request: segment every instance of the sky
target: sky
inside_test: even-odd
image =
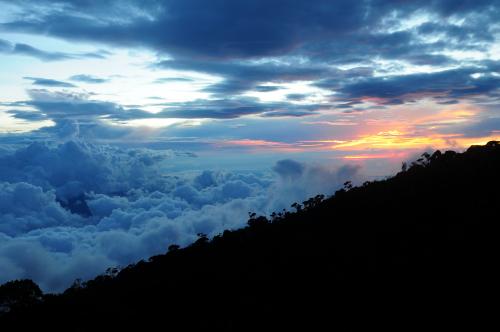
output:
[[[77,278],[91,278],[111,266],[123,266],[165,251],[169,244],[189,245],[200,233],[215,235],[224,229],[244,226],[249,211],[267,214],[319,193],[331,194],[349,179],[358,183],[394,174],[405,160],[410,160],[425,151],[465,148],[500,138],[500,0],[441,0],[402,1],[394,0],[265,0],[150,0],[0,1],[0,283],[15,278],[32,278],[48,291],[61,291]]]

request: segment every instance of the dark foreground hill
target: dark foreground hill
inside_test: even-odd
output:
[[[13,282],[0,287],[0,299],[11,311],[0,317],[0,331],[38,330],[43,331],[113,331],[130,330],[145,331],[236,330],[285,330],[300,328],[307,331],[343,329],[365,326],[371,329],[394,327],[402,331],[418,326],[428,329],[470,325],[477,329],[494,317],[496,310],[497,267],[498,263],[497,243],[500,200],[500,143],[491,142],[484,146],[473,146],[463,153],[448,152],[426,155],[390,179],[368,183],[351,189],[349,183],[328,200],[318,196],[294,207],[298,211],[278,214],[270,218],[251,216],[248,227],[234,231],[227,231],[211,240],[201,235],[196,243],[182,250],[172,245],[167,253],[83,283],[77,283],[61,295],[41,295],[36,285],[28,281]]]

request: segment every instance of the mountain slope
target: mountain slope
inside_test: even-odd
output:
[[[406,327],[429,324],[446,326],[473,323],[476,329],[494,310],[484,298],[493,297],[494,271],[498,260],[496,251],[498,212],[500,205],[500,143],[491,142],[484,146],[473,146],[463,153],[447,152],[427,155],[390,179],[368,183],[356,188],[347,187],[326,200],[319,196],[294,207],[298,211],[279,214],[269,220],[263,217],[251,216],[248,227],[235,231],[227,231],[210,241],[202,235],[192,246],[182,249],[172,246],[168,253],[100,277],[83,284],[77,284],[60,295],[46,295],[41,298],[36,290],[27,294],[37,294],[35,299],[9,302],[12,311],[0,317],[0,326],[20,330],[49,328],[54,331],[139,330],[281,330],[300,327],[306,330],[341,328],[342,324],[373,326],[395,326]]]

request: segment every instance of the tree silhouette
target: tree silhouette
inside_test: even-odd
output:
[[[42,292],[38,286],[31,280],[24,279],[22,280],[16,280],[8,282],[0,286],[0,311],[9,311],[13,309],[18,309],[31,306],[41,301],[42,299]]]

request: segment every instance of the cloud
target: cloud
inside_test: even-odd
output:
[[[172,106],[163,110],[164,111],[154,114],[158,117],[173,118],[186,118],[184,119],[194,118],[232,119],[248,115],[260,115],[264,117],[274,116],[274,117],[297,116],[305,116],[317,114],[319,110],[328,110],[332,106],[320,104],[295,104],[288,102],[261,102],[256,99],[247,97],[240,97],[242,98],[206,100],[198,100],[191,102],[176,104],[171,104]]]
[[[6,113],[13,116],[14,118],[23,120],[36,122],[38,121],[47,120],[47,116],[44,114],[37,111],[29,111],[17,109],[13,109],[15,110],[10,110],[6,111]]]
[[[329,69],[323,66],[312,64],[302,65],[298,63],[280,64],[273,62],[262,62],[257,64],[241,62],[237,61],[229,62],[189,60],[183,59],[179,60],[167,60],[161,61],[155,65],[160,68],[202,72],[225,77],[222,82],[211,85],[203,90],[219,95],[241,93],[248,90],[255,89],[263,89],[270,92],[268,85],[264,88],[258,84],[269,82],[279,83],[279,82],[302,81],[313,80],[328,73]]]
[[[283,206],[292,201],[301,203],[306,198],[312,197],[318,194],[324,194],[328,195],[341,188],[346,181],[351,181],[356,184],[361,183],[363,177],[360,173],[360,166],[354,165],[347,165],[336,168],[332,168],[320,165],[302,163],[294,160],[286,159],[277,162],[273,169],[278,176],[277,182],[275,184],[272,191],[270,200],[276,208]]]
[[[394,88],[402,93],[414,93],[408,80],[415,79],[425,95],[437,89],[429,84],[434,77],[442,81],[447,78],[450,84],[460,85],[463,76],[455,75],[457,71],[477,64],[477,59],[462,56],[468,52],[479,52],[488,57],[497,41],[499,9],[495,0],[454,2],[428,0],[411,3],[388,0],[356,1],[316,1],[312,4],[302,0],[294,0],[285,2],[260,0],[244,3],[215,0],[208,6],[202,0],[172,0],[145,2],[135,0],[121,1],[87,1],[81,2],[37,1],[35,7],[31,1],[24,0],[13,5],[20,14],[8,16],[0,26],[3,30],[48,35],[73,41],[100,43],[109,46],[147,48],[157,53],[160,60],[152,67],[206,73],[220,77],[221,81],[208,86],[203,90],[212,94],[215,99],[225,99],[244,94],[248,91],[274,91],[276,86],[266,85],[305,81],[314,81],[316,87],[337,90],[353,98],[364,92],[376,96],[382,94],[385,88]],[[46,60],[72,58],[85,55],[55,53],[51,54],[19,44],[18,50]],[[427,78],[422,74],[410,74],[407,81],[402,74],[417,68],[419,72],[429,72],[429,66],[433,69]],[[404,103],[406,99],[396,96],[391,99],[386,98],[385,103],[392,105]],[[489,93],[486,85],[477,88],[477,93]],[[156,83],[172,82],[172,78],[159,78]],[[401,91],[399,83],[405,84],[407,91]],[[483,84],[490,86],[497,82],[492,80]],[[8,48],[2,41],[0,50]],[[459,91],[455,91],[457,98],[462,96]],[[437,69],[445,76],[437,76]],[[413,95],[418,99],[423,95]]]
[[[43,61],[52,61],[67,60],[72,58],[72,56],[66,53],[58,52],[50,52],[44,51],[29,45],[21,43],[15,43],[11,52],[11,53],[18,55],[24,55],[31,56]]]
[[[291,94],[287,94],[286,97],[289,100],[300,101],[305,99],[309,96],[306,94],[295,93]]]
[[[69,141],[59,145],[35,143],[0,155],[0,272],[0,283],[15,278],[32,278],[46,290],[59,291],[70,285],[75,278],[89,278],[103,272],[109,266],[125,265],[165,251],[171,243],[186,245],[195,240],[198,233],[214,235],[226,229],[238,228],[245,225],[249,210],[266,214],[289,207],[294,200],[301,202],[311,195],[321,193],[330,194],[346,179],[353,179],[359,176],[357,168],[333,169],[315,165],[303,164],[291,160],[279,162],[275,168],[276,174],[266,171],[233,172],[208,170],[193,174],[169,175],[165,170],[165,165],[175,162],[177,157],[169,152],[143,149],[123,149],[102,145],[93,145],[79,141]]]
[[[74,75],[70,77],[69,76],[69,80],[80,82],[82,82],[92,84],[99,84],[109,82],[109,79],[106,79],[97,77],[90,75],[82,74],[78,74],[80,75]]]
[[[157,113],[152,113],[137,109],[126,109],[114,103],[90,100],[88,95],[72,92],[32,90],[33,100],[14,104],[18,107],[5,111],[12,116],[27,121],[51,120],[45,127],[25,135],[13,135],[10,139],[10,145],[16,137],[21,144],[28,139],[43,140],[57,142],[78,138],[97,143],[119,144],[121,146],[148,146],[157,149],[180,149],[194,151],[221,149],[228,152],[241,151],[273,151],[281,153],[295,151],[326,151],[334,140],[353,141],[357,135],[352,133],[363,125],[363,120],[373,112],[367,108],[349,108],[349,112],[365,112],[369,114],[358,114],[354,117],[343,115],[342,107],[351,107],[359,102],[358,97],[342,104],[299,104],[287,102],[263,102],[253,98],[246,97],[216,100],[197,100],[190,102],[169,103],[169,107]],[[422,121],[409,127],[421,135],[464,134],[463,123],[475,123],[478,119],[486,117],[482,115],[463,117],[447,110],[458,106],[446,107],[442,114],[448,114],[446,121]],[[137,119],[153,119],[156,118],[175,118],[177,122],[165,128],[149,128],[124,125],[120,123]],[[413,100],[411,95],[372,98],[370,102],[385,106],[373,106],[369,108],[387,107],[388,103],[408,103]],[[432,101],[449,101],[451,90],[445,90],[440,96],[433,93]],[[487,103],[475,94],[470,94],[471,101]],[[198,118],[216,119],[221,121],[189,121]],[[411,110],[410,106],[404,106],[403,111]],[[308,123],[315,124],[312,131]],[[493,111],[489,118],[496,118]],[[420,107],[419,103],[414,103],[415,108]],[[460,121],[455,121],[454,117],[459,117]],[[306,121],[305,117],[314,117]],[[333,108],[341,111],[332,112]],[[482,79],[470,77],[473,80]]]
[[[137,109],[126,109],[120,105],[110,102],[89,99],[92,95],[84,92],[76,92],[65,90],[59,90],[51,91],[44,89],[31,89],[27,91],[31,98],[31,100],[20,102],[18,104],[31,107],[44,115],[46,119],[53,120],[56,124],[60,123],[77,122],[83,125],[90,125],[94,126],[98,124],[104,125],[102,121],[104,119],[120,121],[124,121],[138,119],[145,119],[159,117],[165,117],[160,114],[157,116],[152,113]],[[64,85],[64,82],[35,78],[31,78],[36,82],[48,85]],[[26,118],[26,110],[12,110],[8,112],[17,117]]]
[[[53,3],[44,1],[38,3],[40,11],[36,21],[19,18],[3,24],[4,28],[31,32],[42,31],[59,37],[98,41],[121,45],[145,45],[158,49],[185,55],[199,55],[223,57],[232,56],[245,57],[276,54],[295,47],[302,37],[312,38],[333,33],[337,34],[361,27],[364,22],[363,18],[366,13],[362,5],[348,1],[333,5],[327,1],[321,1],[310,4],[300,1],[293,1],[286,4],[255,1],[250,4],[232,3],[216,0],[208,8],[205,3],[198,0],[182,1],[173,0],[148,3],[136,1],[119,2],[115,1],[106,1],[106,7],[96,1],[66,4],[64,14],[56,10]],[[252,13],[258,13],[258,19],[247,20]],[[30,2],[25,1],[22,5],[29,6]]]
[[[30,230],[37,229],[41,226],[45,227],[69,225],[70,224],[78,225],[82,220],[77,216],[73,215],[64,209],[56,201],[56,196],[54,191],[43,192],[42,188],[25,182],[10,183],[0,182],[0,213],[2,216],[2,222],[0,226],[0,232],[9,236],[13,236],[29,232]]]
[[[189,82],[193,82],[194,80],[189,78],[179,77],[168,77],[164,78],[160,78],[155,80],[154,83],[165,83],[180,82],[185,83]]]
[[[30,10],[38,18],[35,21],[19,15],[2,25],[6,29],[45,33],[64,38],[98,41],[110,44],[126,46],[146,46],[178,56],[205,58],[246,58],[281,55],[300,48],[305,45],[318,47],[329,40],[341,40],[346,36],[357,36],[379,30],[389,24],[396,24],[400,20],[411,18],[416,12],[434,14],[443,27],[439,27],[439,31],[447,33],[446,37],[456,36],[447,18],[456,16],[465,18],[463,26],[470,29],[462,34],[476,40],[487,38],[488,32],[480,33],[481,22],[494,20],[498,11],[495,1],[461,2],[459,6],[451,1],[422,1],[417,4],[400,3],[389,0],[378,0],[367,2],[339,1],[316,1],[312,3],[296,0],[285,3],[258,0],[250,3],[229,2],[220,0],[213,1],[209,7],[201,0],[175,0],[146,3],[135,1],[92,1],[64,3],[65,13],[57,10],[53,2],[37,1],[38,7]],[[26,12],[32,3],[24,0],[19,7]],[[421,28],[423,34],[433,30]],[[477,20],[479,14],[483,20]]]
[[[11,47],[12,47],[10,43],[8,41],[0,39],[0,52],[4,53],[10,51]]]
[[[288,179],[292,179],[301,176],[304,170],[304,165],[296,161],[288,159],[284,159],[286,160],[281,160],[277,162],[275,166],[274,165],[273,170],[283,178]]]
[[[77,120],[83,123],[102,123],[102,119],[114,121],[127,121],[141,119],[167,119],[171,118],[186,119],[198,119],[202,118],[221,119],[233,119],[248,115],[261,115],[265,117],[305,116],[317,114],[320,110],[328,110],[332,106],[323,104],[295,104],[288,102],[260,102],[257,98],[245,97],[226,99],[198,100],[186,102],[168,103],[162,111],[154,113],[135,108],[125,108],[120,105],[110,102],[91,100],[88,94],[64,91],[50,91],[42,89],[32,89],[27,91],[32,99],[17,104],[33,107],[41,113],[40,115],[20,109],[9,110],[10,114],[17,118],[28,120],[51,119],[57,123],[62,121]],[[28,78],[41,85],[52,86],[65,85],[65,82],[36,78]]]
[[[68,201],[87,192],[117,192],[129,190],[123,183],[132,183],[128,181],[121,183],[119,182],[129,176],[133,177],[135,172],[142,176],[148,175],[142,170],[165,157],[160,154],[156,155],[151,153],[145,154],[139,151],[127,151],[136,158],[131,158],[122,152],[121,158],[128,159],[120,164],[120,169],[115,169],[112,165],[113,154],[120,155],[120,150],[112,149],[100,150],[96,147],[71,141],[60,146],[55,150],[41,143],[33,143],[28,148],[19,150],[13,155],[1,157],[0,169],[2,170],[0,181],[17,182],[25,182],[37,185],[46,190],[53,189],[57,191],[59,198]],[[36,168],[36,172],[29,171]],[[75,165],[74,160],[79,160]]]
[[[59,61],[75,59],[90,58],[104,59],[109,53],[105,51],[90,52],[84,53],[73,53],[57,52],[45,51],[27,44],[23,43],[12,43],[6,40],[0,39],[0,53],[11,55],[20,55],[33,57],[38,59],[42,61]]]
[[[69,83],[52,79],[43,78],[35,77],[23,77],[24,79],[31,80],[33,81],[32,85],[36,85],[48,87],[64,87],[68,88],[77,87],[73,84]]]
[[[266,85],[259,85],[254,87],[254,90],[260,92],[269,92],[276,91],[282,88],[280,86]]]
[[[330,88],[334,89],[342,95],[346,100],[355,101],[366,99],[378,100],[380,104],[399,104],[428,96],[438,96],[442,98],[454,99],[493,94],[498,90],[500,79],[497,75],[492,74],[497,69],[487,66],[479,67],[466,67],[441,71],[432,73],[423,73],[403,75],[396,75],[388,77],[370,77],[352,81],[346,84],[328,80],[319,81],[314,85],[324,88]]]
[[[440,132],[446,133],[459,132],[464,137],[488,137],[493,136],[500,133],[500,117],[495,114],[491,115],[487,115],[474,121],[470,121],[464,124],[460,124],[450,127],[444,127]]]
[[[300,109],[300,106],[296,107],[291,107],[290,109],[271,111],[266,112],[261,114],[260,116],[265,118],[282,117],[302,117],[314,115],[316,115],[319,113],[314,110],[309,111],[306,106],[304,109]],[[317,110],[324,109],[328,109],[330,108],[326,106],[320,107],[322,106],[318,106]]]

